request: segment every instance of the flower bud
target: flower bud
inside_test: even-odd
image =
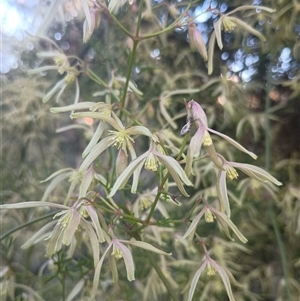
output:
[[[128,158],[124,150],[121,148],[119,151],[116,162],[116,173],[118,177],[119,177],[126,168],[128,165]]]
[[[208,57],[205,43],[203,38],[202,35],[197,27],[194,23],[190,23],[188,27],[189,40],[191,49],[194,51],[198,50],[198,51],[204,60],[205,61],[207,61]]]

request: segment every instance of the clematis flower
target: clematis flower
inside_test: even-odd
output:
[[[72,83],[75,82],[76,90],[74,99],[74,103],[77,103],[79,100],[79,96],[80,92],[78,80],[79,71],[75,68],[70,66],[69,62],[69,58],[64,53],[57,51],[51,52],[42,52],[38,53],[38,57],[45,58],[43,59],[52,58],[55,65],[49,65],[30,70],[27,72],[30,74],[36,74],[44,71],[51,70],[56,70],[60,74],[66,73],[63,79],[56,83],[56,84],[43,98],[43,102],[45,103],[51,99],[57,93],[56,100],[58,102],[65,89]]]
[[[178,162],[173,158],[164,154],[164,152],[161,146],[151,141],[149,150],[132,161],[128,166],[118,178],[115,183],[110,192],[109,197],[112,197],[116,192],[118,190],[124,187],[133,173],[137,171],[139,177],[142,166],[144,165],[147,170],[153,171],[157,171],[159,164],[163,164],[167,169],[173,178],[182,194],[188,197],[188,195],[184,188],[182,183],[189,186],[194,186],[188,178]],[[131,192],[136,193],[138,181],[138,177],[132,182]]]
[[[117,279],[116,260],[123,258],[127,274],[127,280],[131,281],[135,280],[135,270],[133,258],[131,252],[125,244],[138,247],[143,249],[163,255],[171,255],[171,253],[167,253],[160,250],[148,243],[140,241],[130,240],[131,241],[118,239],[112,234],[113,237],[108,246],[106,250],[105,250],[96,267],[95,272],[93,283],[92,294],[92,299],[95,297],[99,282],[100,276],[101,271],[104,260],[106,256],[110,252],[112,262],[113,270],[112,269],[114,279]]]
[[[193,239],[197,226],[199,222],[203,215],[205,216],[205,221],[208,223],[212,223],[215,219],[221,224],[222,228],[227,236],[232,240],[233,240],[230,235],[229,228],[230,228],[243,243],[247,243],[247,240],[234,224],[225,214],[216,209],[212,206],[205,202],[205,204],[201,211],[197,214],[190,225],[188,229],[181,239],[182,240],[188,238],[189,240]]]
[[[198,157],[200,153],[202,144],[207,147],[210,156],[214,163],[220,168],[222,168],[219,163],[216,153],[214,149],[212,140],[210,136],[209,132],[213,133],[223,138],[241,151],[246,153],[256,160],[257,156],[255,154],[249,151],[237,142],[231,138],[217,131],[213,130],[209,128],[206,115],[200,104],[191,99],[186,105],[188,113],[187,122],[185,126],[181,129],[181,135],[187,134],[193,124],[197,127],[197,131],[192,138],[189,145],[186,162],[186,166],[185,171],[189,177],[191,171],[193,158]]]
[[[231,287],[229,276],[233,278],[232,274],[231,273],[227,271],[214,260],[210,257],[207,251],[205,249],[205,256],[201,264],[197,270],[196,271],[190,283],[190,287],[187,300],[190,301],[192,300],[196,287],[198,281],[202,273],[205,269],[208,276],[213,276],[217,273],[219,274],[224,285],[229,299],[231,301],[235,301]]]
[[[78,113],[73,113],[72,118],[88,117],[101,120],[111,125],[115,130],[109,130],[109,136],[103,139],[92,148],[79,168],[79,171],[84,171],[88,169],[88,168],[101,153],[111,146],[116,146],[118,150],[122,149],[127,156],[127,149],[130,154],[132,159],[136,159],[136,154],[133,145],[134,141],[131,136],[138,135],[144,135],[149,137],[154,140],[157,140],[157,137],[152,134],[149,129],[143,126],[134,126],[129,128],[125,128],[121,121],[114,112],[111,112],[111,117],[101,113],[97,112],[82,112]]]
[[[261,182],[269,182],[279,186],[283,184],[280,182],[266,171],[256,166],[248,164],[233,162],[227,161],[224,157],[219,155],[220,160],[221,158],[223,170],[219,170],[217,180],[217,189],[219,200],[220,200],[221,210],[226,212],[227,216],[230,217],[230,207],[227,192],[226,180],[226,176],[231,180],[238,179],[238,174],[235,168],[239,169],[246,174],[251,178]]]
[[[99,260],[100,254],[99,241],[103,241],[104,237],[95,210],[85,203],[81,202],[82,203],[77,202],[72,207],[48,202],[24,202],[20,203],[0,205],[0,209],[20,209],[36,207],[55,207],[63,210],[55,215],[53,218],[60,217],[52,232],[46,239],[48,241],[46,253],[46,257],[50,257],[61,249],[63,245],[70,246],[74,249],[74,233],[80,229],[84,229],[88,236],[91,244],[94,260],[94,266],[96,266]],[[36,234],[35,236],[23,245],[23,249],[32,245],[37,240]],[[84,210],[79,210],[81,206],[86,206],[84,217],[82,214]],[[92,222],[89,222],[84,218],[90,215]],[[45,225],[43,231],[48,230],[47,225]],[[38,234],[44,234],[40,230]]]

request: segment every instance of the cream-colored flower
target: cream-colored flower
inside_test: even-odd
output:
[[[240,170],[246,174],[251,178],[256,180],[260,182],[269,182],[279,186],[283,184],[266,171],[259,167],[253,165],[228,161],[223,157],[219,155],[218,156],[222,162],[223,170],[219,169],[218,173],[217,182],[217,189],[219,200],[220,200],[221,210],[226,212],[227,216],[230,217],[231,212],[227,192],[226,177],[233,180],[238,178],[238,174],[236,168]]]
[[[161,164],[166,167],[168,171],[176,183],[179,189],[183,195],[188,196],[188,195],[183,186],[183,182],[186,185],[191,186],[193,185],[187,177],[184,171],[179,164],[175,159],[160,152],[159,152],[155,143],[152,141],[149,150],[132,161],[124,171],[118,178],[113,186],[109,195],[111,197],[120,189],[124,187],[128,181],[130,177],[135,171],[138,173],[137,178],[134,178],[131,188],[132,193],[136,193],[139,175],[142,167],[145,163],[145,168],[152,171],[156,171],[159,164]]]
[[[187,123],[181,130],[181,134],[184,135],[189,131],[191,126],[194,125],[196,126],[197,130],[193,137],[191,139],[187,154],[186,165],[185,171],[189,176],[191,171],[192,166],[193,158],[198,157],[200,153],[202,144],[207,147],[207,150],[211,158],[215,165],[222,169],[218,160],[216,152],[214,148],[212,140],[209,133],[213,133],[223,138],[241,151],[246,153],[256,160],[257,156],[255,154],[249,151],[237,142],[231,138],[219,132],[209,128],[206,115],[200,104],[192,100],[186,104],[187,112],[188,112]]]

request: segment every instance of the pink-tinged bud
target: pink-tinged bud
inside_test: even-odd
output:
[[[197,27],[194,23],[190,23],[188,27],[189,40],[192,51],[194,51],[198,50],[198,51],[204,60],[205,61],[207,61],[208,57],[205,43],[201,33]]]
[[[188,121],[192,122],[191,123],[199,121],[206,127],[208,126],[207,118],[205,113],[200,104],[199,104],[193,100],[190,100],[186,105],[186,106],[188,113]]]
[[[118,177],[119,177],[126,168],[128,165],[128,158],[124,150],[121,148],[119,151],[116,162],[116,173]]]

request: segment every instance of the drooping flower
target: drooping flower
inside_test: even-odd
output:
[[[54,87],[43,97],[43,102],[45,103],[51,99],[57,93],[56,99],[57,103],[67,86],[74,82],[75,82],[76,91],[74,98],[74,103],[77,103],[79,100],[79,92],[80,92],[78,80],[78,76],[80,72],[74,67],[70,66],[69,59],[64,53],[57,51],[53,51],[51,52],[44,52],[38,53],[38,56],[45,59],[52,58],[55,64],[56,65],[49,65],[30,70],[27,72],[30,74],[36,74],[45,71],[52,70],[56,70],[60,74],[66,73],[63,79],[56,83]]]
[[[64,209],[53,217],[60,217],[50,235],[45,239],[48,240],[46,253],[46,257],[50,257],[61,249],[63,245],[73,248],[72,244],[76,244],[75,235],[76,231],[84,229],[89,238],[93,252],[94,262],[94,266],[98,263],[100,255],[99,241],[102,241],[101,234],[102,234],[99,223],[98,218],[92,208],[87,208],[87,212],[91,218],[92,222],[87,221],[78,209],[84,204],[77,202],[71,207],[47,202],[26,202],[11,204],[0,205],[0,209],[20,209],[36,207],[52,207],[62,209]],[[23,247],[28,247],[35,243],[37,239],[36,234],[35,237],[24,244]],[[43,227],[43,232],[38,232],[41,234],[48,230],[47,225]]]
[[[111,190],[109,197],[112,197],[116,192],[118,190],[124,187],[132,174],[137,170],[138,178],[134,178],[131,189],[131,193],[136,193],[139,175],[142,167],[144,164],[146,169],[153,171],[157,170],[159,165],[161,164],[165,166],[170,174],[173,178],[182,194],[188,197],[188,195],[184,188],[182,183],[189,186],[193,185],[187,177],[184,171],[181,167],[179,163],[173,158],[164,154],[161,146],[156,144],[152,141],[151,141],[149,150],[132,161],[120,176],[119,176]]]
[[[191,126],[194,125],[197,127],[197,131],[193,136],[190,142],[187,155],[185,172],[186,171],[187,175],[191,175],[190,174],[192,166],[193,158],[198,157],[200,153],[202,144],[207,147],[208,152],[213,162],[220,168],[222,168],[219,163],[216,152],[214,148],[212,140],[210,136],[209,132],[213,133],[223,138],[241,151],[246,153],[256,160],[257,156],[255,154],[249,151],[237,142],[231,138],[217,131],[210,129],[208,126],[207,118],[205,113],[200,104],[192,100],[186,104],[187,112],[188,112],[187,123],[181,130],[181,135],[185,135],[189,131]]]
[[[113,257],[113,261],[123,258],[127,274],[127,279],[132,282],[135,278],[135,270],[133,258],[131,252],[125,244],[138,247],[143,249],[163,255],[171,255],[171,253],[167,253],[160,250],[148,243],[141,241],[129,240],[131,241],[118,239],[112,234],[113,237],[109,244],[107,248],[100,259],[96,267],[95,272],[93,283],[92,293],[91,294],[93,299],[95,295],[98,287],[100,275],[103,263],[106,256],[108,254]],[[113,279],[117,279],[117,275],[113,275]],[[117,273],[116,268],[111,272]],[[113,266],[116,266],[115,261]]]
[[[239,169],[246,174],[251,178],[261,182],[269,182],[279,186],[283,184],[280,182],[266,171],[256,166],[248,164],[233,162],[228,161],[223,157],[219,155],[220,160],[222,161],[222,165],[223,169],[218,171],[217,182],[217,191],[220,202],[221,210],[226,212],[227,216],[230,217],[230,207],[227,192],[226,177],[233,180],[238,178],[238,174],[235,168]]]
[[[215,218],[221,225],[223,230],[228,237],[233,240],[230,235],[229,228],[230,228],[243,243],[247,243],[247,240],[234,224],[230,219],[229,217],[212,206],[210,205],[205,201],[204,207],[202,209],[194,218],[188,229],[181,239],[182,240],[188,238],[189,238],[189,240],[193,239],[198,224],[203,215],[205,216],[205,221],[209,223],[214,222]]]
[[[140,135],[144,135],[154,140],[158,140],[150,131],[150,130],[143,126],[133,126],[129,128],[125,128],[125,127],[121,121],[114,112],[111,112],[112,117],[102,114],[98,112],[81,112],[72,114],[72,118],[89,117],[96,119],[99,119],[111,125],[115,130],[109,130],[109,136],[104,138],[93,147],[79,168],[79,171],[83,171],[88,169],[88,168],[101,153],[111,146],[115,146],[119,149],[123,149],[126,155],[128,150],[132,159],[136,159],[136,154],[133,145],[134,141],[131,136]]]
[[[212,276],[213,277],[216,273],[217,272],[219,274],[224,285],[229,299],[231,301],[235,301],[231,287],[229,276],[233,277],[231,273],[226,270],[221,266],[214,260],[209,256],[207,251],[204,253],[206,253],[204,258],[201,264],[197,270],[196,271],[190,283],[190,287],[188,295],[188,301],[192,301],[193,296],[196,288],[197,283],[202,273],[205,269],[208,276]]]

